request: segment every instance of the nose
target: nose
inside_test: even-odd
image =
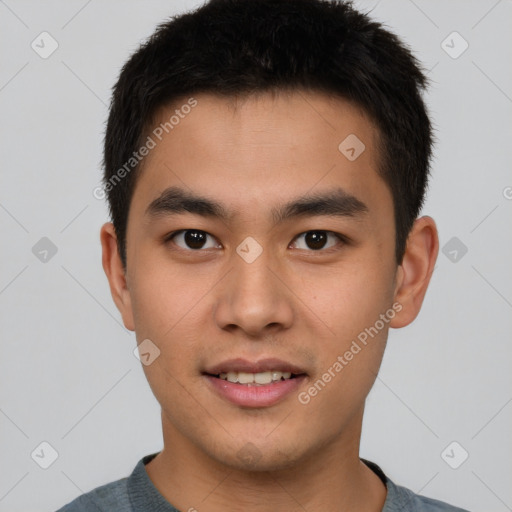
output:
[[[233,268],[227,275],[223,286],[219,289],[214,316],[218,327],[224,330],[236,331],[238,328],[250,337],[261,337],[291,327],[293,320],[292,294],[286,283],[286,277],[276,264],[263,252],[255,261],[248,263],[235,253],[233,259]]]

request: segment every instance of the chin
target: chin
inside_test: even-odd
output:
[[[237,448],[235,452],[231,451],[232,447],[230,447],[230,453],[217,453],[214,458],[216,458],[218,462],[235,470],[247,472],[269,472],[285,470],[295,466],[301,458],[301,455],[296,448],[289,446],[286,449],[275,446],[266,446],[262,443],[247,441]]]

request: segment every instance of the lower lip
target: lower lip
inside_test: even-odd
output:
[[[260,407],[267,407],[277,403],[296,390],[302,384],[306,377],[304,374],[291,379],[282,380],[263,385],[247,385],[234,383],[209,375],[205,375],[208,382],[218,394],[232,403],[239,406],[255,408]]]

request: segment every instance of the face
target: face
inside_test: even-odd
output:
[[[378,173],[377,130],[364,114],[348,102],[313,93],[297,92],[275,96],[264,94],[237,102],[205,94],[195,96],[197,104],[188,110],[177,104],[161,112],[156,124],[168,122],[176,109],[180,109],[180,121],[154,141],[136,184],[128,218],[126,288],[117,301],[127,327],[135,330],[138,343],[145,341],[154,361],[143,367],[151,387],[162,408],[164,432],[189,442],[214,461],[236,468],[276,469],[288,467],[343,439],[358,438],[365,398],[374,382],[381,361],[391,320],[402,306],[396,304],[398,284],[392,194]]]

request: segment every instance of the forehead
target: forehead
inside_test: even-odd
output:
[[[192,97],[183,97],[173,102],[172,106],[160,108],[153,122],[154,127],[152,133],[161,142],[159,150],[168,143],[178,143],[185,138],[191,143],[195,143],[211,153],[217,149],[222,152],[222,146],[231,145],[259,148],[266,146],[280,146],[283,150],[292,147],[300,159],[302,149],[307,149],[313,145],[318,149],[332,153],[332,149],[338,149],[337,142],[341,142],[349,135],[358,137],[370,150],[366,156],[373,156],[373,148],[378,137],[378,130],[361,108],[339,97],[299,90],[280,90],[269,92],[261,92],[243,96],[229,97],[203,93]],[[181,147],[182,152],[187,155],[187,147]],[[192,102],[195,106],[190,108]]]
[[[165,188],[177,185],[204,196],[225,198],[224,203],[232,205],[234,211],[246,211],[250,202],[257,209],[293,197],[340,187],[367,203],[391,199],[386,185],[378,174],[379,156],[377,150],[378,132],[375,126],[361,110],[345,100],[307,91],[282,91],[277,94],[263,93],[239,98],[202,94],[182,98],[159,111],[148,134],[154,142],[154,147],[145,158],[134,195],[134,202],[142,196],[146,204],[156,198]]]

